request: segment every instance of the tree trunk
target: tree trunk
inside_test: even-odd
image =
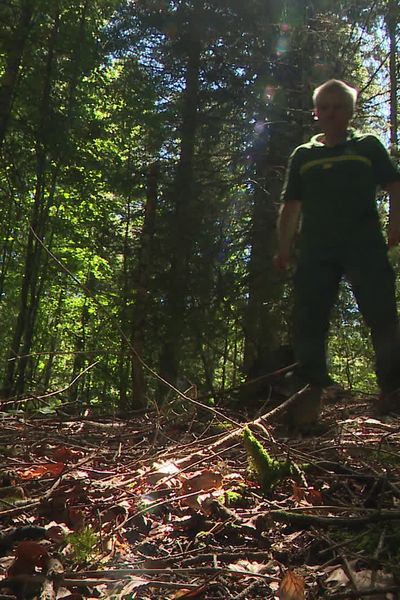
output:
[[[155,229],[155,220],[157,207],[159,172],[159,163],[156,162],[150,165],[147,175],[146,201],[143,228],[141,234],[141,243],[135,285],[135,300],[132,315],[132,332],[131,336],[132,350],[131,358],[132,390],[132,408],[139,408],[146,405],[146,390],[143,366],[141,360],[143,354],[145,338],[149,300],[149,284],[152,271],[153,251],[153,241]]]
[[[390,89],[390,140],[391,152],[397,153],[398,149],[398,75],[397,70],[398,54],[397,49],[396,30],[400,13],[398,3],[394,0],[389,0],[386,17],[386,26],[388,34],[390,46],[389,65]]]
[[[306,124],[305,114],[308,122],[311,111],[304,106],[304,95],[307,88],[306,77],[307,70],[313,50],[313,32],[311,27],[313,11],[303,3],[304,25],[300,27],[296,48],[282,60],[277,58],[273,73],[274,85],[281,90],[291,90],[286,92],[285,104],[272,98],[266,105],[265,113],[261,117],[264,128],[254,148],[255,177],[256,183],[251,234],[251,254],[249,268],[249,297],[245,322],[245,336],[243,369],[248,378],[257,376],[270,371],[269,365],[274,359],[272,355],[282,342],[282,321],[277,307],[282,294],[283,282],[274,269],[272,260],[276,249],[276,231],[277,209],[281,191],[284,172],[290,152],[301,142]],[[288,107],[296,116],[296,120],[288,121]],[[299,67],[294,71],[287,67],[293,62]]]
[[[30,224],[33,230],[29,230],[25,257],[24,272],[20,295],[20,304],[8,362],[5,375],[4,386],[10,393],[17,395],[24,393],[27,369],[29,365],[29,354],[32,346],[38,309],[45,283],[48,258],[43,262],[43,246],[34,235],[36,234],[42,241],[45,237],[48,221],[49,211],[54,202],[55,193],[61,162],[60,157],[51,174],[51,182],[47,184],[49,144],[48,137],[50,130],[49,117],[51,106],[51,91],[52,87],[56,45],[59,33],[60,13],[56,12],[49,37],[39,116],[36,133],[36,182],[33,205],[30,220]],[[70,124],[79,76],[80,50],[84,36],[87,13],[87,1],[82,8],[75,43],[72,54],[72,73],[67,94],[67,120]],[[20,353],[24,356],[17,362],[16,358]],[[47,239],[51,240],[51,232]]]
[[[34,326],[34,304],[38,303],[37,289],[42,251],[42,247],[29,228],[22,285],[20,296],[20,305],[9,358],[7,365],[4,386],[8,390],[17,395],[22,393],[25,383],[25,369],[28,362],[28,355],[31,345],[23,342],[25,336]],[[42,239],[48,214],[49,204],[45,199],[47,160],[46,154],[48,150],[47,145],[48,125],[47,121],[50,107],[50,96],[55,45],[59,28],[59,13],[55,17],[50,36],[46,62],[46,70],[44,79],[40,113],[36,137],[36,183],[30,223],[33,230]],[[24,356],[18,365],[18,382],[14,381],[15,370],[17,366],[16,359],[22,347]],[[28,342],[29,334],[25,341]]]
[[[63,309],[65,292],[61,288],[59,295],[56,310],[49,324],[52,331],[50,333],[50,345],[48,349],[48,356],[45,367],[43,371],[42,382],[42,388],[44,392],[48,391],[53,373],[53,367],[56,356],[56,352],[59,341],[59,337],[57,332],[58,326],[61,321]]]
[[[200,58],[201,46],[199,39],[188,35],[186,42],[188,57],[186,69],[186,79],[182,102],[182,119],[180,155],[173,190],[175,204],[174,221],[172,228],[172,241],[171,258],[166,299],[166,325],[163,345],[160,357],[160,373],[163,378],[175,385],[177,378],[181,357],[181,349],[184,345],[182,338],[184,330],[187,299],[189,283],[190,266],[193,250],[193,241],[196,237],[196,223],[198,219],[196,201],[196,192],[193,179],[194,173],[194,158],[197,124]],[[158,400],[162,402],[168,389],[162,384],[159,389]]]
[[[84,369],[87,363],[87,360],[85,352],[87,349],[86,345],[87,337],[87,328],[90,318],[88,303],[88,299],[85,298],[81,311],[80,322],[80,331],[75,334],[74,350],[75,351],[72,370],[70,378],[72,382]],[[79,396],[79,392],[84,389],[85,382],[85,378],[80,378],[75,384],[71,385],[68,391],[68,396],[69,402],[75,403],[78,399],[83,400]],[[95,287],[95,278],[92,272],[89,272],[86,281],[85,288],[94,293]]]
[[[25,46],[32,24],[32,19],[34,7],[34,0],[23,0],[17,25],[15,29],[15,33],[10,42],[10,46],[6,61],[5,70],[0,83],[0,149],[3,144],[11,112],[13,99],[17,82],[20,66]]]
[[[266,367],[270,353],[278,344],[279,327],[274,311],[274,304],[280,292],[280,287],[278,277],[274,271],[272,259],[276,248],[276,237],[277,201],[279,197],[281,187],[282,170],[281,166],[284,160],[277,150],[278,132],[274,132],[266,123],[262,138],[258,142],[255,157],[255,175],[256,187],[254,193],[254,199],[250,242],[251,246],[251,255],[249,265],[249,295],[245,323],[244,372],[250,377]]]
[[[130,373],[130,357],[131,353],[129,349],[129,338],[126,334],[126,329],[130,321],[130,313],[129,308],[131,301],[133,287],[132,282],[131,256],[132,252],[131,247],[131,227],[132,215],[131,198],[129,193],[127,200],[126,216],[122,256],[122,272],[120,313],[121,333],[119,364],[118,368],[119,388],[119,408],[122,410],[129,409],[128,393]]]

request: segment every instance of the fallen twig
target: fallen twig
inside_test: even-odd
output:
[[[279,522],[289,523],[293,526],[298,526],[301,528],[312,526],[319,527],[347,527],[352,529],[362,527],[369,524],[388,521],[400,520],[400,511],[382,510],[373,511],[368,516],[362,517],[357,517],[353,516],[347,517],[336,517],[305,514],[282,510],[272,510],[264,514],[266,519],[269,517]],[[342,507],[337,507],[338,511]]]
[[[349,562],[346,557],[342,552],[338,552],[339,555],[343,565],[343,569],[345,573],[348,578],[353,589],[356,594],[355,599],[360,600],[361,596],[359,588],[357,584],[356,578],[354,574],[353,570]]]
[[[392,593],[396,593],[400,592],[400,586],[389,586],[385,587],[362,589],[364,590],[358,592],[349,590],[332,594],[326,596],[327,600],[335,600],[356,599],[361,596],[362,597],[372,596],[376,595],[382,598],[384,594]]]

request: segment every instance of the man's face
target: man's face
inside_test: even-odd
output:
[[[315,114],[319,122],[322,132],[330,134],[341,134],[346,132],[350,120],[352,116],[352,108],[348,96],[342,92],[338,91],[323,91],[318,95],[316,105]]]

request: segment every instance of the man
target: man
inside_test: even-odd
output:
[[[288,269],[293,243],[301,216],[297,267],[294,279],[295,306],[294,311],[294,347],[301,379],[313,386],[324,388],[334,383],[328,373],[326,361],[326,346],[331,310],[337,298],[339,282],[344,275],[349,280],[359,308],[370,330],[376,359],[375,370],[381,392],[378,408],[381,413],[400,412],[400,336],[395,297],[395,278],[386,251],[400,242],[400,174],[393,165],[386,150],[376,136],[349,129],[349,122],[354,112],[357,96],[356,90],[340,80],[329,80],[315,90],[313,96],[315,116],[319,123],[322,133],[295,149],[291,156],[282,195],[283,202],[278,223],[278,251],[274,259],[277,269]],[[386,243],[380,226],[375,198],[377,185],[388,192],[390,200],[389,221]]]

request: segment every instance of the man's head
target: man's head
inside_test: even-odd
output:
[[[331,79],[315,89],[313,95],[314,111],[317,118],[323,131],[330,134],[340,134],[346,131],[350,120],[353,115],[357,98],[357,90],[340,80]]]
[[[324,95],[331,94],[335,94],[341,96],[353,115],[357,99],[358,93],[354,87],[350,86],[343,81],[335,79],[332,79],[327,81],[315,89],[313,95],[313,99],[314,107],[317,108]]]

